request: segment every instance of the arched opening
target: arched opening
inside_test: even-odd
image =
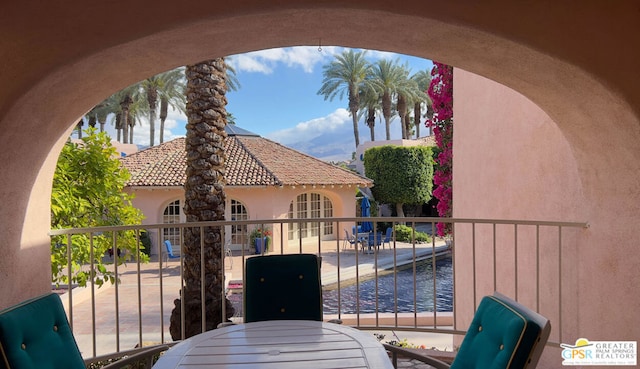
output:
[[[319,193],[313,192],[306,192],[298,195],[295,200],[290,203],[288,215],[288,219],[307,219],[310,221],[304,222],[293,223],[289,226],[287,239],[290,241],[303,240],[313,240],[319,237],[326,240],[326,237],[334,235],[334,227],[332,222],[319,222],[315,219],[334,217],[333,208],[333,204],[330,198]]]
[[[561,204],[545,209],[551,215],[567,210],[589,221],[591,228],[580,241],[581,254],[570,267],[587,290],[575,291],[575,325],[594,336],[633,339],[634,321],[603,320],[613,301],[636,307],[640,302],[634,291],[639,256],[632,240],[638,239],[638,178],[640,171],[640,136],[638,116],[640,93],[636,69],[640,51],[632,46],[639,35],[636,4],[599,5],[598,1],[581,4],[580,18],[576,18],[574,4],[516,3],[505,1],[469,6],[457,1],[434,3],[411,2],[401,9],[381,0],[343,4],[288,0],[275,3],[234,3],[186,7],[168,2],[150,8],[148,1],[132,4],[129,12],[109,8],[109,4],[88,4],[77,2],[62,10],[47,4],[31,9],[17,3],[6,9],[1,22],[13,39],[2,45],[3,55],[11,55],[2,69],[11,73],[0,93],[0,124],[5,132],[0,138],[0,160],[5,168],[0,203],[14,211],[0,213],[4,242],[0,271],[9,283],[2,283],[0,305],[6,306],[50,289],[48,272],[48,211],[52,175],[58,151],[73,123],[96,103],[123,86],[170,68],[218,56],[271,47],[320,43],[388,50],[434,59],[507,85],[533,101],[553,120],[567,141],[574,156],[583,195],[583,207]],[[102,25],[100,32],[76,32],[95,28],[96,23]],[[46,20],[35,25],[30,19],[56,20],[55,26]],[[499,214],[511,204],[501,204],[495,212]],[[606,275],[597,275],[591,270],[607,270]],[[33,270],[44,271],[34,275],[24,274]]]
[[[162,222],[167,224],[184,222],[184,216],[182,215],[181,204],[180,200],[175,200],[166,206],[163,211]],[[173,247],[173,252],[179,255],[181,254],[182,239],[181,236],[180,228],[172,227],[162,228],[162,237],[161,242],[168,240],[170,241]]]

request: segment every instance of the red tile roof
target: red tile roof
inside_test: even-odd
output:
[[[312,157],[262,137],[245,135],[231,135],[226,138],[227,161],[226,178],[228,186],[278,186],[311,185],[352,185],[362,187],[370,187],[374,184],[370,179]],[[122,163],[132,173],[128,186],[141,187],[183,186],[186,179],[186,163],[185,138],[179,138],[132,154],[121,159]]]

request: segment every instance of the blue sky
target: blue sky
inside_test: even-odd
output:
[[[227,60],[234,68],[241,86],[238,91],[227,92],[228,105],[227,110],[234,115],[238,126],[267,138],[324,160],[349,160],[355,148],[351,118],[346,108],[348,103],[346,95],[341,101],[338,97],[332,101],[325,101],[323,96],[317,95],[323,79],[322,67],[345,49],[340,47],[322,47],[322,51],[318,51],[318,46],[309,46],[262,50],[245,54],[229,56]],[[368,59],[373,62],[381,58],[394,59],[399,58],[401,63],[408,62],[412,74],[420,70],[431,70],[433,64],[428,60],[392,53],[367,50]],[[186,118],[176,112],[171,112],[165,127],[165,141],[184,135]],[[134,130],[136,138],[134,140],[137,144],[148,145],[148,124],[143,124]],[[361,119],[359,123],[360,139],[361,143],[369,140],[369,130]],[[376,119],[376,140],[384,138],[384,122]],[[392,139],[401,138],[400,126],[395,121],[391,128]]]

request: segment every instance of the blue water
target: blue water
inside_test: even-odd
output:
[[[395,281],[398,291],[397,312],[430,312],[434,311],[433,293],[434,285],[431,259],[416,264],[416,276],[415,285],[417,297],[414,304],[414,288],[413,267],[397,271],[397,281]],[[452,264],[450,256],[437,258],[436,265],[436,311],[441,312],[452,311],[453,303],[453,293]],[[394,301],[394,274],[389,274],[378,277],[377,311],[381,313],[391,313],[396,312]],[[359,313],[376,313],[376,289],[375,280],[369,280],[360,283],[359,288],[360,302]],[[342,287],[340,295],[341,303],[341,314],[355,314],[357,305],[356,300],[356,285]],[[338,289],[323,291],[324,314],[338,314]]]

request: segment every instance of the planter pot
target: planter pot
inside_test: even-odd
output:
[[[255,246],[255,254],[262,254],[266,252],[267,251],[268,243],[268,239],[269,238],[266,237],[262,238],[257,238],[254,240]]]

